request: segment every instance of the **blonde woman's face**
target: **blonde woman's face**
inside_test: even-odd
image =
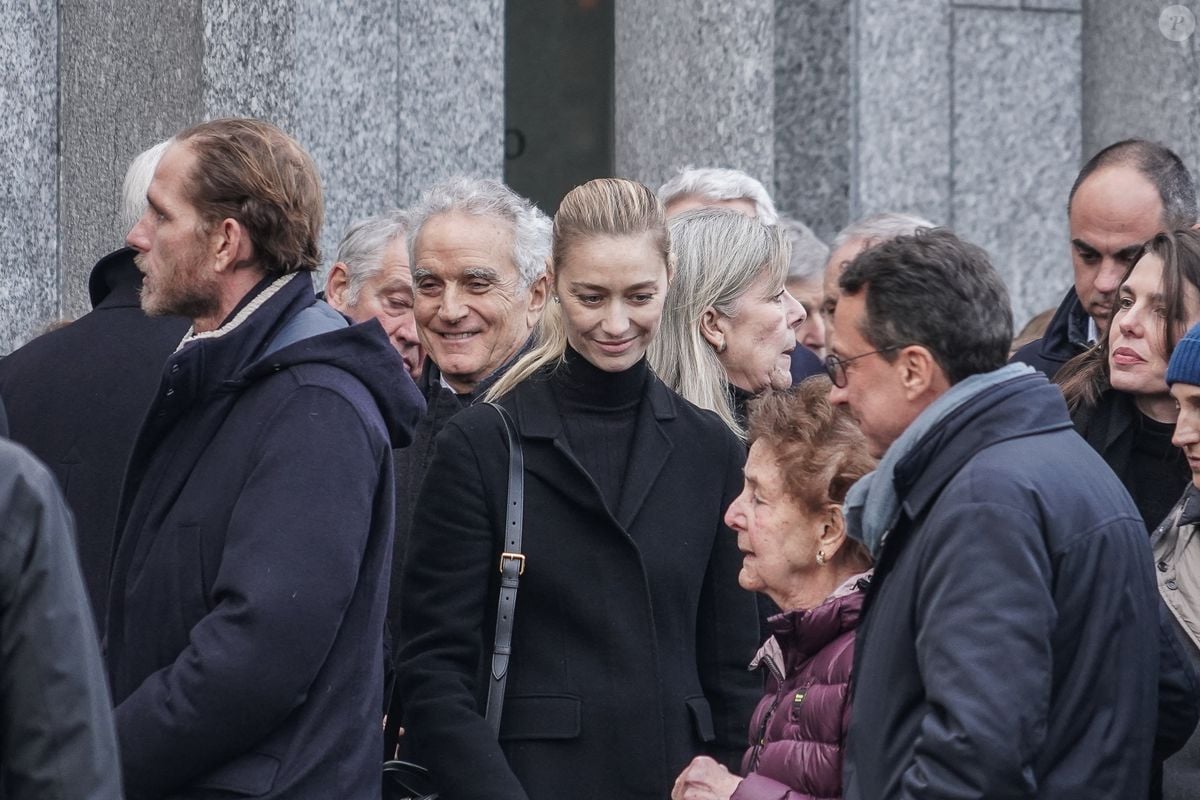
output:
[[[555,268],[556,291],[561,303],[563,323],[568,343],[593,365],[607,372],[623,372],[642,359],[659,326],[668,284],[667,266],[649,234],[632,236],[596,236],[585,239],[571,247]]]
[[[722,317],[717,324],[724,333],[725,347],[718,350],[718,357],[731,383],[753,394],[758,394],[769,389],[787,389],[791,384],[791,354],[797,345],[797,328],[806,320],[806,311],[788,292],[782,282],[774,282],[765,271],[736,302],[736,309],[732,317]]]

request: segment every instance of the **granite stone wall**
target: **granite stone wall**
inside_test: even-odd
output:
[[[1173,39],[1164,34],[1182,22],[1170,19],[1169,6],[1181,6],[1191,12],[1192,20],[1200,20],[1200,0],[1083,0],[1083,156],[1089,158],[1108,144],[1130,137],[1143,137],[1157,140],[1175,149],[1196,176],[1200,176],[1200,29],[1179,40],[1188,29],[1182,27]]]
[[[56,73],[57,19],[53,1],[0,0],[0,75],[21,77],[18,81],[7,77],[0,85],[0,230],[5,245],[0,251],[0,354],[57,315],[58,275],[56,239],[58,166],[56,157],[58,92]]]
[[[0,86],[0,115],[6,130],[0,141],[8,190],[0,199],[0,218],[9,230],[0,294],[0,355],[18,346],[56,319],[77,317],[88,310],[87,277],[96,259],[122,245],[125,232],[119,218],[121,184],[128,162],[140,151],[197,121],[230,115],[262,117],[283,127],[311,152],[323,177],[326,207],[322,252],[330,259],[346,226],[355,219],[413,201],[426,184],[459,171],[501,178],[503,165],[503,1],[479,0],[450,4],[429,0],[296,1],[170,0],[91,3],[0,0],[0,62],[6,75],[21,76]]]
[[[1138,135],[1165,141],[1200,171],[1200,35],[1168,36],[1159,23],[1165,2],[1114,0],[587,0],[613,4],[613,148],[615,171],[656,186],[682,164],[737,166],[773,186],[779,206],[829,238],[851,220],[882,210],[913,211],[952,227],[989,250],[1010,286],[1018,323],[1055,302],[1070,283],[1064,203],[1081,160],[1117,139]],[[120,184],[127,162],[141,150],[198,120],[228,114],[261,116],[280,124],[311,151],[324,177],[327,209],[323,248],[328,259],[348,222],[388,206],[408,204],[430,183],[456,173],[504,176],[504,0],[261,0],[172,0],[78,3],[47,0],[0,0],[0,118],[1,222],[7,235],[0,290],[0,355],[52,323],[87,311],[86,278],[94,261],[124,241],[118,214]],[[1195,15],[1200,15],[1199,0],[1180,0]]]
[[[804,222],[824,241],[829,242],[851,217],[850,167],[853,140],[851,113],[852,79],[850,49],[852,4],[842,0],[806,0],[776,3],[774,72],[775,88],[774,143],[775,167],[774,200],[781,211]]]
[[[1080,159],[1080,90],[1081,10],[1078,0],[800,0],[777,4],[775,68],[775,153],[777,201],[782,209],[806,223],[828,241],[849,222],[884,210],[916,213],[949,227],[988,250],[1010,287],[1018,325],[1059,298],[1070,281],[1064,201]]]
[[[744,171],[771,187],[774,177],[774,40],[775,0],[615,0],[615,174],[639,180],[655,189],[683,165],[733,167]]]
[[[974,1],[955,5],[952,11],[953,48],[951,54],[953,113],[951,121],[949,208],[940,220],[952,226],[961,236],[984,247],[1007,282],[1018,328],[1036,313],[1056,305],[1072,282],[1065,200],[1081,163],[1080,12],[1066,3],[984,8]]]

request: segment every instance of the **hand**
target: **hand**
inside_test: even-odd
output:
[[[698,756],[684,769],[675,782],[671,795],[671,800],[728,800],[741,782],[741,778],[733,774],[724,766],[707,756]]]

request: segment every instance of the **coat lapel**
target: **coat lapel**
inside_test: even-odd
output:
[[[652,374],[648,379],[649,385],[648,395],[640,405],[626,476],[616,516],[619,523],[628,531],[652,490],[654,484],[669,458],[672,450],[672,442],[661,423],[675,418],[674,400],[669,390]]]
[[[540,478],[549,486],[569,497],[586,509],[606,516],[610,515],[599,489],[571,451],[562,427],[558,409],[547,381],[535,377],[528,379],[528,389],[513,394],[519,432],[526,450],[525,467],[527,472]]]

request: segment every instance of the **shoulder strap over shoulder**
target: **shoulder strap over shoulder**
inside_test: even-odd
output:
[[[496,410],[502,419],[509,448],[509,466],[504,543],[499,563],[501,576],[486,716],[494,731],[499,734],[512,641],[512,634],[515,617],[515,607],[520,577],[525,568],[525,557],[522,552],[524,476],[522,447],[513,422],[505,409],[496,403],[486,403]]]

